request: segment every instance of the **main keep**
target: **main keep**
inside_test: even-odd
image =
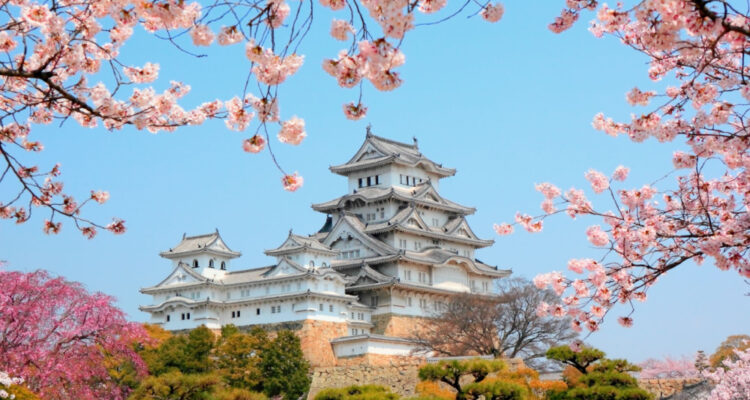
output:
[[[277,260],[274,265],[254,269],[234,270],[230,263],[241,254],[230,249],[218,232],[196,236],[184,236],[178,244],[159,255],[172,261],[173,270],[161,283],[140,290],[153,297],[152,304],[140,309],[151,314],[151,322],[169,330],[184,330],[203,325],[214,330],[230,323],[242,327],[259,325],[267,329],[291,328],[300,335],[304,352],[313,365],[335,365],[345,358],[408,356],[412,346],[408,340],[418,322],[428,318],[456,293],[467,292],[490,296],[494,294],[494,280],[508,276],[511,272],[484,263],[475,258],[475,250],[493,245],[493,241],[477,238],[465,218],[476,210],[442,198],[439,193],[440,179],[455,175],[455,169],[447,168],[421,155],[416,141],[406,144],[373,135],[368,131],[365,141],[350,161],[329,170],[348,179],[347,194],[329,201],[311,205],[315,211],[327,214],[326,222],[317,233],[307,236],[290,233],[279,247],[264,252]]]

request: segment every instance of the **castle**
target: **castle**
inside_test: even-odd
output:
[[[152,298],[152,303],[139,309],[151,314],[150,322],[169,330],[184,330],[204,325],[215,330],[225,325],[293,328],[300,335],[304,352],[313,365],[335,365],[347,358],[409,355],[413,347],[408,339],[417,319],[427,318],[442,307],[458,291],[492,296],[495,280],[508,276],[511,272],[484,263],[475,258],[474,251],[494,244],[476,236],[465,219],[476,210],[442,198],[439,193],[440,179],[455,175],[455,169],[446,168],[422,155],[415,139],[413,144],[405,144],[374,135],[368,130],[364,143],[347,163],[330,167],[331,172],[347,177],[348,186],[346,195],[311,207],[327,215],[325,223],[317,233],[307,236],[291,233],[278,248],[264,251],[266,255],[277,258],[272,266],[234,271],[230,262],[242,254],[230,249],[218,232],[196,236],[184,236],[178,244],[159,255],[172,261],[172,272],[160,283],[140,290]]]

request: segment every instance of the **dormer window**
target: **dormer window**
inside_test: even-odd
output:
[[[209,261],[209,268],[214,268],[214,260],[212,259],[210,260]]]
[[[224,261],[222,261],[220,266],[221,270],[226,270],[226,262]]]
[[[199,263],[197,259],[194,259],[193,262],[193,268],[197,268],[199,267]]]

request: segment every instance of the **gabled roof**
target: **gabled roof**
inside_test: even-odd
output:
[[[283,257],[279,263],[269,269],[260,276],[265,277],[269,277],[283,275],[288,275],[298,273],[306,273],[311,270],[306,268],[286,257]],[[292,269],[292,272],[287,272]]]
[[[330,249],[330,248],[322,244],[320,241],[313,237],[307,237],[294,234],[290,230],[289,235],[282,245],[275,249],[267,250],[263,253],[270,256],[277,256],[294,253],[311,251],[333,256],[339,253],[339,251]]]
[[[367,225],[364,231],[370,234],[374,234],[397,230],[403,232],[470,245],[478,248],[490,246],[495,242],[492,240],[484,240],[477,237],[469,227],[463,216],[459,216],[450,220],[442,227],[429,226],[420,216],[414,204],[409,205],[411,206],[401,210],[388,220],[378,223]],[[463,226],[467,235],[461,235],[457,234]]]
[[[378,255],[384,255],[393,254],[399,251],[386,243],[376,239],[365,233],[365,225],[356,217],[348,213],[342,213],[331,231],[323,241],[323,245],[330,246],[337,240],[350,236],[362,242],[362,244],[370,249]]]
[[[385,187],[374,186],[357,189],[356,193],[345,195],[323,203],[314,204],[310,207],[317,211],[329,213],[348,208],[354,202],[360,201],[366,204],[391,199],[403,202],[414,203],[423,207],[436,209],[462,215],[466,215],[473,214],[477,209],[461,205],[443,198],[437,192],[429,181],[427,181],[410,188],[397,186]]]
[[[197,273],[187,264],[180,262],[166,278],[154,286],[140,289],[142,293],[147,293],[154,290],[162,289],[166,287],[171,288],[177,288],[185,286],[190,286],[207,282],[209,278]],[[184,282],[167,284],[176,280],[181,281],[186,281]]]
[[[365,284],[369,284],[389,282],[393,282],[398,280],[398,278],[385,275],[373,269],[366,264],[364,264],[361,268],[358,274],[353,276],[348,277],[349,282],[348,286],[356,286]]]
[[[439,164],[423,156],[419,150],[415,139],[414,144],[408,144],[395,141],[374,135],[368,130],[365,140],[355,155],[345,164],[329,167],[332,172],[342,175],[347,175],[351,172],[360,170],[394,163],[402,165],[421,168],[431,173],[444,177],[455,175],[455,169],[446,168]]]
[[[170,259],[185,256],[197,254],[205,252],[229,258],[234,258],[239,257],[242,253],[232,251],[224,242],[217,229],[214,233],[194,236],[187,236],[184,234],[181,242],[167,251],[161,252],[160,256]]]

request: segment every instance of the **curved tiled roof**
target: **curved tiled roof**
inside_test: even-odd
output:
[[[443,177],[451,176],[455,175],[455,169],[447,168],[423,156],[419,150],[416,143],[411,145],[395,141],[374,135],[368,131],[365,141],[352,159],[350,159],[347,163],[336,166],[332,166],[329,168],[332,172],[343,175],[347,174],[354,171],[395,163],[408,166],[417,167],[421,167],[430,172]],[[368,158],[362,158],[363,150],[369,145],[377,151],[378,155]]]
[[[161,252],[160,256],[167,258],[176,258],[182,256],[196,254],[203,252],[208,252],[231,258],[239,257],[242,253],[232,251],[224,242],[217,229],[214,233],[192,236],[183,235],[182,241],[175,246],[167,251]]]

